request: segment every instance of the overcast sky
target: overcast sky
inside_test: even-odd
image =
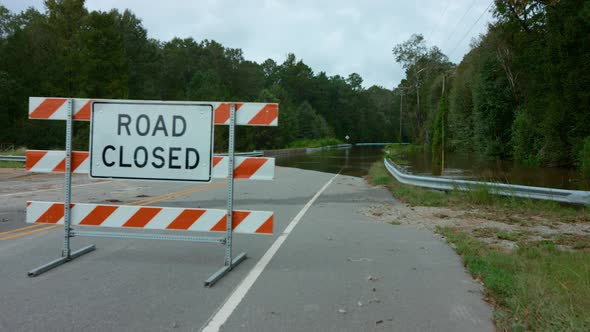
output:
[[[144,0],[87,0],[86,5],[89,10],[129,9],[141,19],[150,37],[165,41],[174,37],[215,40],[227,47],[241,48],[246,59],[261,63],[269,57],[281,64],[288,53],[293,53],[311,67],[315,73],[323,71],[330,75],[341,75],[346,77],[353,72],[359,73],[364,79],[364,86],[378,85],[388,88],[396,86],[404,75],[402,68],[395,62],[391,51],[394,45],[408,39],[412,33],[422,33],[429,45],[438,45],[453,62],[458,63],[469,49],[470,40],[486,31],[488,22],[492,21],[492,15],[489,11],[490,0],[421,0],[413,1],[391,0],[366,0],[362,1],[338,0],[301,0],[297,1],[277,0],[252,0],[248,1],[210,0],[191,1],[183,0],[148,1]],[[0,0],[2,4],[15,13],[32,6],[44,12],[43,0]]]

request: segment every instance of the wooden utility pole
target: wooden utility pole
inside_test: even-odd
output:
[[[445,113],[447,112],[443,112],[441,122],[442,126],[441,131],[442,136],[441,143],[441,176],[444,169],[445,161]],[[441,98],[444,98],[445,92],[445,75],[443,72],[442,91]]]
[[[404,94],[403,90],[401,90],[400,105],[400,109],[399,128],[399,139],[400,143],[403,143],[402,128],[403,128],[402,125],[403,107],[403,98]]]

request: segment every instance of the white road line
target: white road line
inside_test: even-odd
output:
[[[59,186],[55,188],[37,190],[33,191],[20,192],[0,195],[0,197],[4,197],[11,196],[20,195],[31,194],[41,192],[51,191],[56,190],[63,190],[63,186]],[[93,185],[104,184],[109,183],[114,181],[110,180],[108,181],[104,181],[89,183],[77,185],[72,185],[72,188]]]
[[[322,194],[338,175],[337,173],[319,190],[294,218],[279,237],[275,241],[253,268],[237,287],[224,303],[201,330],[204,332],[217,332],[227,320],[245,296],[260,275],[294,228],[319,196]]]

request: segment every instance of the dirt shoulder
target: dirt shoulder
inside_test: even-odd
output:
[[[500,215],[486,210],[437,207],[408,206],[404,204],[395,205],[377,204],[369,207],[360,212],[383,222],[400,225],[412,225],[434,231],[438,227],[451,227],[470,234],[491,245],[506,249],[513,249],[523,242],[552,241],[561,247],[569,249],[590,249],[590,222],[567,223],[553,220],[542,216],[510,215]]]
[[[384,222],[401,225],[412,225],[433,230],[439,227],[451,227],[471,235],[493,246],[505,249],[516,249],[520,244],[550,241],[564,249],[583,249],[590,250],[590,210],[586,207],[567,206],[556,203],[516,198],[507,198],[494,196],[477,194],[433,191],[400,184],[388,174],[384,167],[375,164],[366,180],[373,185],[385,185],[401,203],[394,206],[386,205],[374,205],[361,212]]]

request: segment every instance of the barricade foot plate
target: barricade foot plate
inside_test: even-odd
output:
[[[71,253],[69,257],[61,257],[48,263],[34,269],[28,272],[28,277],[34,277],[39,275],[47,271],[57,267],[74,259],[92,251],[96,249],[95,245],[90,245],[80,249]]]
[[[232,261],[231,269],[230,270],[230,266],[225,266],[216,272],[210,277],[205,281],[204,286],[207,287],[211,287],[218,281],[222,278],[234,268],[247,258],[247,256],[245,252],[236,256]]]

